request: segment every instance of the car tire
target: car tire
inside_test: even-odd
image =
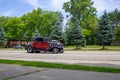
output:
[[[57,48],[53,48],[52,52],[55,54],[59,53],[59,49]]]
[[[34,51],[33,47],[29,46],[27,49],[28,54],[29,53],[33,53]]]

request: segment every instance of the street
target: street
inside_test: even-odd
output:
[[[62,54],[53,54],[48,52],[46,53],[40,52],[42,53],[28,53],[24,50],[16,51],[17,50],[13,51],[7,51],[1,50],[0,53],[0,59],[6,59],[19,60],[34,61],[52,62],[59,63],[75,64],[93,65],[94,67],[94,65],[97,66],[113,67],[115,67],[120,68],[120,52],[114,51],[66,51]]]
[[[17,60],[34,61],[52,62],[58,63],[75,64],[80,64],[94,66],[102,66],[107,67],[120,68],[120,52],[111,51],[66,51],[62,54],[58,54],[46,53],[40,52],[42,53],[31,53],[33,54],[28,53],[24,50],[18,50],[13,51],[5,50],[0,50],[0,59],[6,59]],[[80,71],[74,70],[56,69],[52,69],[44,68],[38,67],[40,68],[35,67],[31,67],[15,65],[5,64],[0,64],[0,80],[120,80],[120,74],[108,73],[95,72],[89,71]]]

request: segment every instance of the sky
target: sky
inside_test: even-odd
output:
[[[37,9],[39,7],[43,9],[43,10],[58,11],[62,12],[64,16],[66,13],[65,14],[64,10],[62,10],[62,6],[64,2],[68,1],[70,0],[0,0],[0,16],[13,16],[11,17],[15,16],[19,17],[22,16],[22,15],[27,13],[33,10],[33,9]],[[94,3],[94,5],[92,6],[96,7],[97,11],[97,15],[100,16],[103,14],[104,10],[107,10],[107,12],[113,11],[116,7],[117,8],[120,10],[120,0],[92,0]]]

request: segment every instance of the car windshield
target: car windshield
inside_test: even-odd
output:
[[[51,41],[57,43],[59,41],[55,40],[53,40]]]
[[[36,38],[35,41],[39,42],[43,42],[44,40],[44,38]]]

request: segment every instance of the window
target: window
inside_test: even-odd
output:
[[[40,42],[44,42],[44,38],[36,38],[35,41]]]

